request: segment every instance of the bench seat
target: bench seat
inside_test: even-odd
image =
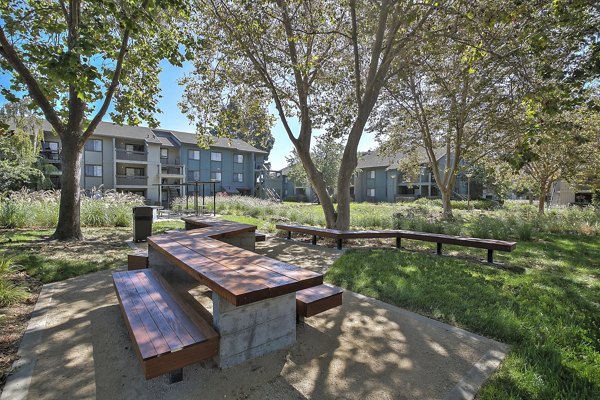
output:
[[[255,241],[257,242],[261,242],[266,241],[266,234],[258,232],[255,232]]]
[[[289,232],[286,238],[291,239],[291,233],[294,232],[305,234],[312,235],[312,244],[317,244],[317,237],[325,237],[337,240],[337,248],[342,249],[343,240],[349,239],[368,238],[396,238],[396,247],[401,248],[401,239],[407,239],[433,242],[437,244],[437,254],[442,255],[442,245],[446,244],[477,248],[487,249],[487,261],[493,264],[493,254],[494,250],[509,252],[515,248],[518,243],[508,241],[456,236],[441,234],[403,230],[370,230],[356,231],[331,229],[297,225],[283,224],[277,224],[275,228]]]
[[[120,307],[130,335],[136,354],[142,365],[145,378],[150,379],[166,373],[178,370],[188,365],[217,356],[219,345],[219,335],[205,319],[189,304],[182,300],[162,278],[150,268],[134,271],[116,272],[112,274],[114,284]]]
[[[299,318],[309,317],[341,305],[342,303],[342,289],[325,284],[321,285],[312,287],[296,292],[296,313]]]

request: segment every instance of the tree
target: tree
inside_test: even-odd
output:
[[[326,186],[330,198],[334,193],[341,162],[344,146],[332,137],[325,135],[317,138],[314,148],[311,151],[311,157],[314,161],[315,166],[317,170],[321,175]],[[286,159],[290,168],[288,174],[288,178],[296,183],[308,183],[306,172],[296,152],[294,150]]]
[[[210,131],[210,135],[205,139],[209,140],[215,136],[241,139],[261,150],[265,151],[269,154],[273,147],[275,141],[271,131],[275,119],[261,103],[251,102],[239,102],[232,98],[222,107],[221,112],[217,118],[217,123]]]
[[[187,110],[193,109],[199,130],[219,112],[223,99],[230,96],[264,104],[273,103],[282,124],[306,172],[307,178],[321,201],[327,226],[348,229],[350,218],[350,183],[357,164],[357,147],[384,84],[389,76],[392,62],[409,51],[413,38],[420,33],[429,17],[436,9],[436,2],[401,1],[385,0],[380,2],[360,1],[258,1],[249,6],[246,2],[230,0],[198,0],[194,25],[197,36],[203,38],[205,47],[196,53],[194,72],[185,79]],[[337,214],[327,192],[327,186],[310,153],[313,129],[323,127],[327,135],[345,140],[337,181]],[[290,118],[297,118],[301,127],[295,133],[290,124]]]
[[[560,113],[548,114],[540,104],[530,104],[526,122],[529,131],[518,144],[513,162],[517,168],[532,179],[538,187],[538,208],[540,214],[544,213],[546,201],[553,183],[560,179],[565,179],[574,184],[578,183],[588,184],[598,173],[597,154],[600,147],[600,118],[597,113],[600,108],[600,102],[597,93],[588,103],[571,108]]]
[[[2,88],[2,94],[10,101],[16,101],[19,93],[26,91],[39,108],[62,142],[61,162],[62,166],[60,207],[58,224],[53,237],[60,240],[82,240],[80,225],[80,160],[84,143],[92,135],[114,99],[114,111],[110,114],[114,122],[136,124],[144,120],[156,125],[154,116],[159,95],[158,81],[159,63],[164,57],[179,66],[183,58],[178,46],[183,36],[178,30],[186,13],[186,3],[177,1],[161,2],[145,0],[141,3],[132,1],[45,1],[3,0],[0,9],[0,68],[11,75],[11,86]]]
[[[25,98],[22,102],[4,104],[0,109],[0,193],[20,189],[25,186],[29,186],[43,179],[42,172],[35,165],[39,150],[39,142],[41,130],[41,124],[37,114],[31,110],[32,104]]]
[[[497,49],[509,52],[511,47],[507,38],[514,29],[513,22],[505,23],[506,11],[482,2],[460,2],[443,14],[438,13],[432,23],[435,28],[430,33],[422,35],[422,39],[410,58],[395,67],[400,72],[387,83],[379,119],[376,125],[379,138],[386,153],[394,153],[402,150],[406,153],[425,151],[429,165],[442,198],[444,219],[452,219],[451,198],[462,161],[475,165],[481,158],[490,156],[500,147],[511,140],[511,124],[519,106],[515,101],[515,79],[509,68],[501,62],[503,57]]]

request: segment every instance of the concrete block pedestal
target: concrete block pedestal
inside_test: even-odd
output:
[[[295,293],[288,294],[238,307],[231,304],[213,291],[213,326],[220,335],[220,348],[217,362],[220,368],[228,368],[264,354],[286,348],[296,342],[295,304]]]

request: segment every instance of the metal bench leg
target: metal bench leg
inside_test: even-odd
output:
[[[317,237],[318,236],[314,235],[312,237],[312,244],[315,245],[317,244]]]
[[[489,263],[493,263],[493,251],[492,249],[488,249],[487,254],[487,262]]]
[[[342,239],[337,239],[337,249],[340,250],[341,250],[343,245],[342,243]]]
[[[292,232],[290,231],[288,231],[287,238],[287,240],[291,240],[292,238]]]
[[[184,369],[180,368],[169,373],[169,384],[177,383],[183,381],[183,370]]]
[[[442,243],[437,243],[437,249],[436,254],[438,255],[442,255]]]
[[[401,239],[402,238],[398,237],[396,239],[396,248],[401,248]]]

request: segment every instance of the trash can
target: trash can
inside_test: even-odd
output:
[[[152,235],[153,210],[154,208],[150,206],[139,206],[133,208],[133,238],[134,242],[146,241],[147,237]]]

